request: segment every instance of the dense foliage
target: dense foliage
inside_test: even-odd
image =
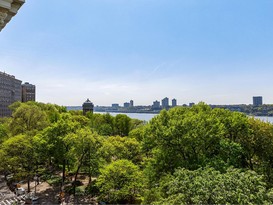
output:
[[[134,165],[131,161],[125,160],[118,160],[111,163],[102,169],[101,170],[101,175],[98,177],[97,184],[100,190],[100,198],[105,201],[112,204],[119,204],[128,203],[133,204],[138,201],[143,186],[142,179],[142,172],[140,171],[138,166]]]
[[[211,105],[211,107],[216,108],[222,108],[227,109],[232,111],[236,111],[244,113],[248,115],[257,116],[273,116],[273,105],[271,104],[265,104],[257,106],[241,104],[242,105]]]
[[[29,181],[37,174],[56,181],[58,186],[66,186],[69,194],[77,194],[80,184],[79,175],[89,176],[89,185],[85,188],[85,193],[107,203],[177,204],[256,204],[273,203],[273,125],[247,116],[240,113],[217,108],[213,109],[209,106],[201,103],[192,107],[177,107],[168,111],[164,110],[149,122],[145,123],[121,114],[114,117],[108,114],[88,113],[85,117],[80,110],[67,112],[65,108],[56,105],[31,102],[25,103],[14,103],[11,107],[13,114],[11,118],[0,119],[0,172],[5,175],[12,174],[16,179]],[[51,178],[55,172],[61,173],[62,178]]]
[[[192,171],[183,168],[175,171],[174,175],[169,177],[167,182],[162,185],[162,199],[156,204],[264,204],[270,200],[267,192],[265,186],[266,185],[261,176],[255,172],[250,170],[243,172],[238,169],[228,168],[225,173],[221,173],[212,168],[202,168]]]

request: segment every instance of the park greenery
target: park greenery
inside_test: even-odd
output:
[[[88,113],[84,117],[81,111],[67,111],[63,106],[33,102],[21,103],[17,102],[10,106],[13,112],[12,117],[1,119],[0,124],[0,173],[7,176],[12,174],[14,179],[23,180],[30,182],[36,174],[53,185],[64,187],[67,194],[75,195],[80,194],[89,195],[100,201],[111,204],[269,204],[273,203],[273,125],[245,115],[241,113],[218,108],[213,109],[204,103],[200,103],[191,107],[176,107],[167,111],[163,110],[149,122],[132,119],[125,115],[119,114],[114,117],[109,114]],[[88,186],[81,188],[79,175],[85,175],[89,180]],[[60,173],[60,177],[56,177],[56,173]]]
[[[257,106],[255,106],[250,104],[248,105],[244,104],[240,104],[238,105],[209,105],[213,108],[222,108],[227,109],[232,111],[236,111],[244,113],[248,115],[255,116],[273,116],[273,105],[271,104],[265,104]]]

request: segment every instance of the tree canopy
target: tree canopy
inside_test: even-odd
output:
[[[242,114],[219,108],[212,108],[204,103],[200,103],[191,107],[176,107],[167,111],[163,110],[151,120],[145,123],[122,114],[111,116],[110,114],[88,113],[85,117],[81,111],[67,111],[63,106],[33,102],[21,103],[17,102],[10,106],[13,112],[12,117],[0,120],[0,173],[5,175],[12,174],[19,179],[30,182],[34,175],[38,173],[47,177],[57,173],[60,190],[66,188],[69,194],[77,195],[77,187],[82,175],[89,176],[88,186],[83,187],[83,194],[88,194],[106,203],[181,204],[260,204],[273,203],[273,125]]]

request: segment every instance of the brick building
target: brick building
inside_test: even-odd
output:
[[[35,85],[33,85],[27,82],[26,81],[23,85],[22,83],[22,102],[33,101],[35,101],[36,97],[35,93],[36,93],[35,89],[36,91]]]

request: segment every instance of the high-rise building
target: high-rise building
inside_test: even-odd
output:
[[[130,100],[130,107],[134,107],[134,101],[132,100]]]
[[[119,104],[115,103],[113,104],[112,105],[113,110],[114,109],[118,109],[119,108]]]
[[[87,112],[89,112],[93,113],[94,106],[92,102],[88,99],[83,103],[82,107],[83,109],[83,115],[86,115]]]
[[[33,101],[35,101],[36,97],[36,90],[35,85],[29,84],[28,82],[24,82],[26,83],[22,84],[22,102]]]
[[[160,107],[160,102],[156,100],[156,101],[153,102],[152,108],[155,109],[159,109]]]
[[[169,106],[169,98],[165,97],[166,98],[162,99],[162,108],[168,108]]]
[[[129,108],[130,107],[130,103],[126,102],[124,104],[124,108]]]
[[[172,107],[178,106],[177,105],[177,100],[176,99],[172,99]]]
[[[195,105],[194,101],[193,103],[192,101],[190,104],[189,102],[189,107],[191,107]]]
[[[21,101],[21,83],[23,82],[15,78],[15,76],[11,75],[5,73],[0,71],[0,117],[6,117],[11,116],[12,113],[8,106],[17,101]]]
[[[262,96],[253,96],[253,106],[258,106],[263,105],[263,101]]]

